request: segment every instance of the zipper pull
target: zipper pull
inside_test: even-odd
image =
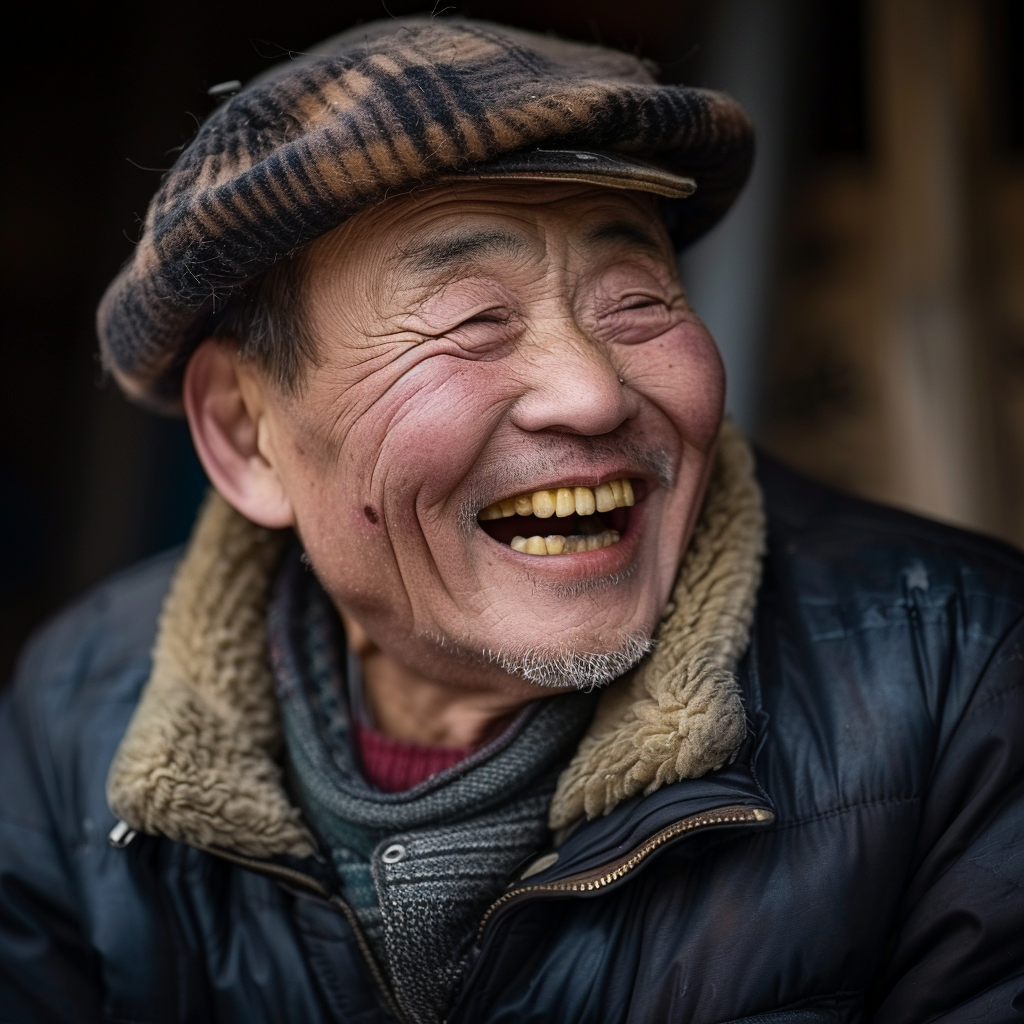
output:
[[[125,821],[119,820],[110,832],[108,836],[108,841],[111,846],[116,849],[122,849],[128,846],[136,836],[137,832]]]

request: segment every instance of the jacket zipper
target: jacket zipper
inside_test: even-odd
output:
[[[536,894],[551,893],[588,892],[598,890],[622,879],[641,864],[660,847],[683,834],[700,829],[719,825],[768,823],[775,815],[767,809],[738,806],[727,806],[716,810],[699,813],[680,820],[658,832],[617,863],[552,882],[516,888],[504,894],[489,907],[482,919],[477,932],[477,946],[480,943],[486,926],[496,911],[513,901]]]
[[[588,892],[598,890],[620,880],[636,868],[663,845],[688,832],[719,825],[768,823],[775,815],[768,809],[730,806],[686,817],[661,830],[617,863],[552,882],[516,888],[502,895],[486,911],[479,925],[476,938],[479,946],[484,931],[495,912],[516,900],[540,893]],[[324,899],[341,911],[351,927],[368,968],[392,1015],[401,1020],[405,1020],[351,907],[338,896],[333,896],[315,879],[296,870],[212,848],[197,847],[207,853],[259,873],[292,883]],[[112,846],[127,846],[136,835],[111,835]],[[120,822],[114,832],[124,831]]]
[[[313,893],[331,904],[345,916],[355,936],[360,950],[374,980],[391,1014],[401,1021],[408,1020],[400,1010],[373,952],[351,907],[338,896],[332,895],[314,878],[296,870],[208,847],[196,847],[207,853],[264,875],[290,882]]]

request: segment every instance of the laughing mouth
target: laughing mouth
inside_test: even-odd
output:
[[[488,505],[478,513],[478,522],[489,536],[519,552],[532,555],[559,555],[598,550],[618,543],[628,523],[631,508],[637,501],[633,482],[623,477],[594,487],[568,486],[525,493]],[[537,532],[538,520],[549,520],[543,533]]]

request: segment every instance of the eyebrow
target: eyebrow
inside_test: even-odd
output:
[[[608,242],[624,242],[660,254],[662,250],[662,245],[655,237],[643,228],[631,221],[615,220],[606,223],[587,233],[584,239],[586,244],[591,245]]]
[[[411,269],[423,272],[446,269],[463,264],[472,259],[490,255],[521,256],[530,248],[523,239],[511,232],[481,229],[451,233],[424,241],[402,251],[402,262],[408,264]]]

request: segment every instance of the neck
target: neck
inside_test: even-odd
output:
[[[351,650],[361,659],[364,697],[369,712],[378,731],[396,740],[422,745],[452,747],[472,747],[480,745],[500,732],[503,725],[531,700],[543,694],[497,692],[490,690],[462,688],[421,675],[380,650],[351,616],[342,612],[347,641]]]

